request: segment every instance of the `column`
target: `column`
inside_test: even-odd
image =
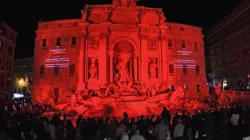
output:
[[[140,82],[142,82],[143,83],[148,81],[147,74],[148,76],[148,63],[147,48],[147,40],[146,42],[147,36],[143,35],[140,35],[141,43],[140,42],[141,47],[140,62]]]
[[[167,47],[166,37],[161,37],[161,41],[160,39],[161,43],[161,50],[162,56],[161,54],[162,66],[162,70],[161,68],[162,74],[162,80],[164,83],[167,79],[167,64],[166,60],[167,52],[166,54],[167,50],[166,51]]]
[[[138,56],[137,52],[134,52],[133,62],[134,66],[133,65],[134,69],[134,81],[138,81],[138,63],[137,65],[138,60]]]
[[[110,66],[109,71],[110,69],[110,83],[114,82],[113,81],[113,51],[110,51],[108,52],[109,56],[110,61],[109,59]]]
[[[130,69],[129,72],[130,70],[130,75],[132,78],[133,74],[133,60],[131,59],[129,61],[129,65]]]
[[[79,40],[80,43],[79,48],[79,52],[78,67],[78,72],[77,76],[78,74],[77,90],[78,91],[83,90],[85,89],[85,85],[84,81],[85,75],[84,64],[85,66],[84,60],[85,54],[84,56],[85,48],[85,41],[86,41],[83,33],[81,33],[79,38],[80,42]]]

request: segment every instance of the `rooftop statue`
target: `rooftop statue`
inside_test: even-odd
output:
[[[136,6],[136,0],[113,0],[113,4],[120,7],[131,7]]]

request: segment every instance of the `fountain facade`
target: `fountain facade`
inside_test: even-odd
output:
[[[149,8],[141,6],[136,6],[135,0],[113,0],[113,4],[99,5],[86,5],[82,11],[82,19],[76,19],[64,20],[45,22],[40,22],[37,32],[34,62],[33,91],[33,100],[43,104],[48,103],[63,110],[76,110],[80,114],[99,116],[103,114],[114,116],[119,116],[125,111],[134,115],[145,114],[149,114],[160,111],[162,107],[166,105],[170,108],[186,108],[193,109],[204,105],[197,99],[202,100],[208,96],[208,90],[205,76],[204,47],[203,37],[201,28],[187,25],[167,22],[165,17],[161,8]]]

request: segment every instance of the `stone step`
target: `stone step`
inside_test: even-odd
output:
[[[116,99],[116,101],[121,102],[126,102],[139,101],[145,101],[145,98],[147,97],[143,96],[145,97],[141,96],[120,96],[120,97]]]
[[[130,92],[122,92],[120,96],[132,96],[132,93]]]

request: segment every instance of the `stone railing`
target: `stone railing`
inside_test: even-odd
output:
[[[241,103],[245,103],[250,104],[250,91],[240,91],[228,90],[224,90],[224,92],[229,98],[231,102]]]

